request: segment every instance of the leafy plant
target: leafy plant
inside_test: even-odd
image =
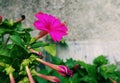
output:
[[[22,20],[24,20],[26,16],[21,16],[21,19],[20,19],[16,21],[8,20],[9,19],[2,20],[2,17],[0,17],[0,76],[0,83],[28,83],[52,83],[50,82],[59,83],[120,83],[120,71],[118,71],[116,65],[112,64],[109,63],[107,58],[103,55],[99,56],[93,60],[93,64],[89,64],[79,60],[74,60],[71,58],[66,60],[66,62],[62,60],[56,56],[56,46],[61,46],[63,47],[68,46],[63,38],[67,33],[67,29],[65,25],[65,23],[61,23],[60,20],[53,16],[40,12],[35,15],[35,16],[39,19],[34,22],[34,26],[39,30],[40,30],[38,37],[32,37],[30,33],[32,31],[34,31],[30,28],[27,28],[22,25]],[[39,40],[44,37],[46,35],[47,35],[45,41]]]
[[[42,69],[46,70],[45,68],[49,69],[48,72],[52,72],[52,68],[62,75],[62,76],[66,76],[72,75],[72,73],[70,69],[67,67],[63,65],[59,66],[59,65],[52,64],[48,62],[46,62],[42,59],[45,59],[49,56],[43,56],[44,52],[51,55],[52,56],[56,56],[56,45],[58,44],[60,45],[66,42],[61,38],[65,35],[66,35],[67,29],[65,24],[63,25],[56,17],[41,13],[37,13],[36,16],[37,17],[41,16],[42,17],[34,22],[35,27],[39,28],[38,27],[38,25],[43,25],[45,29],[44,30],[40,29],[42,27],[39,27],[40,33],[38,36],[39,37],[32,37],[30,33],[32,31],[34,31],[30,28],[24,27],[22,24],[22,20],[26,19],[24,15],[21,16],[21,19],[19,19],[16,21],[9,20],[7,19],[3,20],[1,16],[0,17],[0,58],[0,74],[3,76],[0,76],[0,82],[3,83],[9,83],[9,81],[12,83],[16,83],[14,82],[21,83],[33,83],[38,81],[42,78],[43,79],[48,80],[52,82],[59,82],[60,80],[56,77],[49,74],[48,76],[41,73]],[[47,35],[47,40],[45,41],[38,40],[48,34],[49,32],[50,36],[48,36]],[[51,21],[55,21],[54,23],[49,23],[50,22],[49,19],[51,19]],[[68,70],[69,70],[69,72],[65,72],[64,68]],[[44,19],[44,15],[47,18],[45,19]],[[43,24],[43,21],[45,21],[46,23]],[[42,22],[40,22],[40,21],[42,18]],[[47,21],[46,19],[48,19],[48,21],[47,23],[46,21]],[[39,23],[37,23],[38,21],[39,20]],[[51,26],[54,26],[54,28],[52,27]],[[57,26],[58,30],[56,28]],[[33,76],[34,78],[34,79],[32,78]],[[56,23],[58,24],[53,24]],[[47,82],[49,81],[44,81]],[[49,24],[50,26],[48,26]],[[71,73],[69,73],[70,71]],[[45,31],[46,30],[48,31]],[[48,38],[49,37],[49,40]],[[46,67],[47,66],[49,67]],[[38,72],[39,71],[41,72]]]
[[[106,63],[106,61],[106,60],[109,61],[108,60],[105,56],[101,55],[97,57],[93,60],[93,62],[93,64],[89,64],[82,61],[76,60],[74,60],[71,58],[67,60],[65,61],[67,62],[62,62],[62,59],[61,61],[60,59],[61,63],[58,63],[58,65],[64,64],[70,68],[72,71],[73,69],[74,74],[73,77],[67,78],[67,80],[65,83],[120,83],[120,78],[119,80],[120,76],[120,71],[117,70],[117,66],[113,64],[110,64],[109,62]],[[57,63],[58,57],[53,57],[52,56],[52,60],[53,62],[51,63]],[[61,76],[61,83],[64,83],[64,81],[66,78],[62,78]],[[96,63],[98,64],[94,63],[94,61],[96,61],[97,60],[99,62],[99,61],[102,63]],[[51,72],[53,73],[51,73],[52,75],[55,71],[52,70]],[[105,58],[102,58],[102,62],[101,61],[101,57],[103,57]],[[56,58],[56,62],[54,59]],[[104,63],[105,62],[106,64],[105,65]],[[102,65],[99,65],[100,64]]]

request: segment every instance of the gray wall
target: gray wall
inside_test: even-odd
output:
[[[32,26],[33,23],[35,19],[34,14],[38,12],[38,11],[42,11],[56,16],[62,19],[62,21],[66,21],[67,25],[69,29],[69,33],[67,37],[64,38],[67,40],[69,46],[66,50],[60,49],[59,48],[58,55],[58,56],[65,59],[71,57],[75,59],[79,59],[83,60],[87,62],[91,62],[93,58],[97,56],[98,55],[103,54],[107,56],[113,63],[115,58],[119,63],[120,59],[120,33],[120,0],[0,0],[0,15],[1,15],[7,18],[13,19],[17,19],[20,15],[20,14],[24,14],[26,15],[26,19],[23,23],[27,26]],[[37,34],[33,33],[34,36]]]

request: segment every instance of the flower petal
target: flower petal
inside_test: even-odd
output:
[[[44,23],[40,23],[40,21],[38,20],[34,22],[34,27],[35,25],[36,29],[41,30],[48,31],[47,27],[46,29]]]

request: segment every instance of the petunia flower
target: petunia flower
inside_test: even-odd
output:
[[[15,83],[14,77],[13,77],[12,73],[9,74],[10,82],[11,83]]]
[[[53,76],[49,76],[38,73],[37,76],[38,76],[45,79],[50,81],[54,83],[59,83],[60,81],[57,77]]]
[[[26,70],[30,83],[35,83],[33,79],[29,69],[28,66],[26,66]]]
[[[67,66],[61,65],[56,65],[45,61],[41,59],[37,58],[36,60],[51,68],[57,71],[59,71],[57,72],[63,76],[73,76],[73,71],[68,68]]]
[[[55,42],[59,41],[57,42],[61,41],[62,37],[68,34],[67,33],[68,30],[65,24],[66,23],[61,23],[61,21],[57,18],[51,15],[40,12],[36,14],[35,13],[35,17],[39,20],[36,20],[34,23],[34,27],[35,25],[36,29],[41,30],[39,37],[36,38],[38,39],[49,33],[54,42]]]

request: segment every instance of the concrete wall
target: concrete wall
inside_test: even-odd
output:
[[[87,62],[91,62],[93,58],[100,54],[103,54],[107,56],[112,61],[110,62],[114,62],[115,57],[119,63],[120,59],[120,50],[119,52],[120,46],[120,0],[0,0],[0,15],[12,19],[16,19],[22,14],[26,15],[26,19],[23,23],[27,26],[32,26],[32,24],[35,18],[34,19],[34,14],[38,12],[38,11],[42,11],[56,16],[62,19],[62,21],[66,21],[67,24],[69,29],[69,33],[67,37],[66,36],[67,43],[68,41],[69,48],[65,50],[59,49],[58,53],[58,57],[59,56],[65,59],[71,57],[75,59],[79,59],[83,60]],[[33,35],[37,35],[35,34],[33,33]]]

